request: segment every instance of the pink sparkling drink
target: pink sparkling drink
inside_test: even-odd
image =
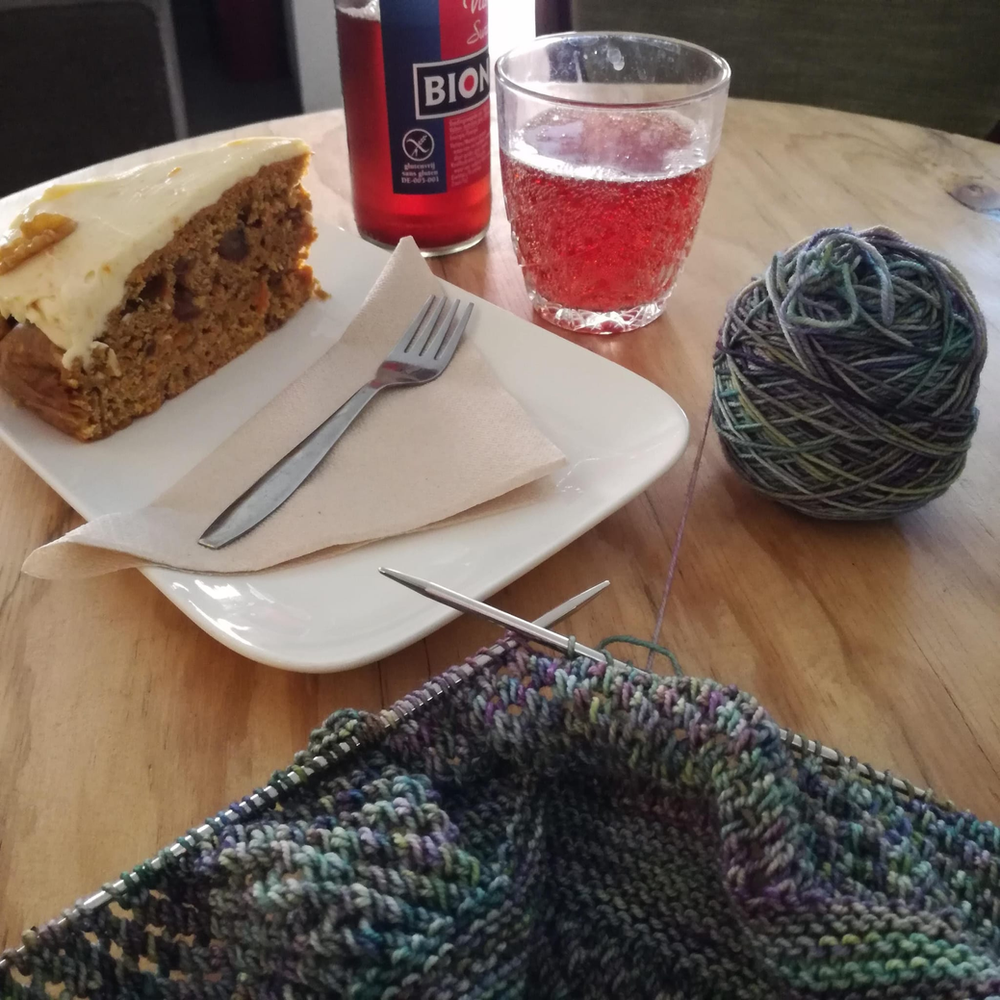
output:
[[[595,313],[622,313],[637,303],[654,303],[673,286],[691,246],[711,176],[711,163],[702,162],[692,145],[690,129],[670,118],[581,114],[566,123],[564,115],[548,112],[529,123],[500,156],[506,208],[527,287],[543,314],[554,320],[562,302]],[[626,151],[631,172],[593,167],[602,145]]]
[[[574,331],[619,332],[645,325],[660,315],[691,248],[710,181],[728,87],[728,66],[705,49],[653,35],[571,34],[538,39],[500,58],[497,67],[501,162],[505,204],[517,256],[533,306],[546,320]]]

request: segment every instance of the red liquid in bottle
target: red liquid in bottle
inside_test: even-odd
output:
[[[505,201],[518,255],[530,289],[551,304],[602,313],[620,311],[665,298],[689,252],[709,184],[712,166],[699,152],[696,131],[687,120],[659,112],[626,113],[565,109],[544,112],[516,133],[501,160]]]
[[[435,194],[401,194],[394,192],[389,142],[381,22],[368,7],[356,10],[337,9],[338,40],[356,224],[362,235],[376,242],[392,246],[405,236],[412,235],[421,248],[431,250],[455,247],[470,243],[486,229],[489,221],[491,204],[489,172],[463,184],[463,161],[453,156],[448,165],[449,191]],[[464,154],[478,142],[485,142],[485,157],[488,164],[489,101],[446,121],[449,142],[461,145]]]

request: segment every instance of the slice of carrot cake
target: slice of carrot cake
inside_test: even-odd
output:
[[[315,236],[309,195],[300,184],[310,152],[302,140],[264,137],[237,140],[211,149],[179,155],[99,180],[51,186],[16,219],[6,237],[0,239],[0,383],[16,400],[59,429],[85,441],[106,437],[217,370],[291,317],[314,293],[314,278],[304,259]]]

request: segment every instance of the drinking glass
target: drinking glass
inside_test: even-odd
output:
[[[719,143],[730,78],[729,65],[720,57],[698,45],[648,34],[575,32],[540,37],[499,57],[496,66],[500,151],[504,198],[515,250],[534,309],[553,324],[577,332],[614,333],[642,327],[660,315],[690,249],[711,177],[713,159]]]

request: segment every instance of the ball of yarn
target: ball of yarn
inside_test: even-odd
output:
[[[975,401],[986,350],[985,320],[965,279],[946,259],[910,244],[890,229],[879,227],[860,232],[844,229],[827,229],[775,256],[765,275],[749,284],[731,303],[719,335],[714,361],[713,420],[729,462],[758,491],[801,512],[824,519],[883,519],[918,507],[943,494],[962,472],[978,416]]]

